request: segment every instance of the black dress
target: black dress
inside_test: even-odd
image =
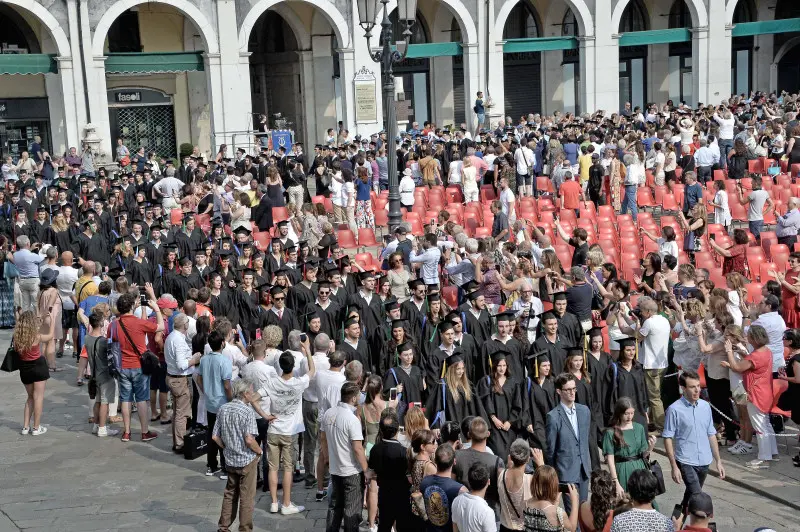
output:
[[[407,405],[411,403],[423,403],[423,376],[422,372],[418,366],[412,364],[408,372],[399,366],[388,369],[384,376],[384,386],[383,390],[384,394],[388,394],[390,389],[402,384],[403,388],[403,392],[398,396],[399,402]]]
[[[597,426],[595,412],[597,406],[594,401],[592,386],[582,378],[576,378],[576,403],[582,404],[588,408],[591,414],[590,429],[590,433],[592,436],[589,441],[589,452],[593,471],[601,466],[601,461],[598,446],[601,441],[601,437],[600,428]]]
[[[599,359],[595,358],[591,353],[587,352],[586,357],[588,363],[589,373],[591,381],[590,384],[593,394],[593,403],[595,407],[592,413],[592,418],[595,422],[598,428],[601,429],[606,426],[607,421],[604,417],[603,412],[603,403],[607,396],[608,376],[608,372],[612,359],[608,353],[601,352]]]
[[[458,390],[458,402],[454,397],[442,378],[431,391],[428,398],[425,411],[431,429],[440,428],[448,421],[453,421],[459,423],[467,416],[479,416],[487,419],[483,406],[477,393],[473,390],[470,401],[466,399],[463,391]]]
[[[527,378],[524,384],[525,388],[523,392],[524,402],[524,407],[527,413],[524,419],[525,426],[532,425],[534,429],[534,438],[529,438],[534,446],[546,451],[546,425],[547,413],[553,409],[557,403],[555,388],[551,378],[546,378],[540,386],[536,378]]]
[[[517,438],[519,423],[522,418],[523,410],[523,403],[518,384],[509,378],[505,380],[500,392],[496,391],[493,385],[491,377],[487,376],[480,380],[477,387],[487,418],[490,429],[490,434],[487,444],[492,451],[498,456],[507,456],[510,445]],[[492,420],[493,415],[503,422],[509,421],[511,425],[508,431],[496,428]]]
[[[608,374],[607,399],[604,404],[604,416],[610,419],[617,401],[620,397],[627,397],[632,400],[635,411],[633,421],[647,427],[647,421],[646,412],[648,408],[648,399],[643,367],[636,361],[628,372],[620,363],[610,363]]]

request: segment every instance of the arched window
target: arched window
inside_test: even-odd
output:
[[[574,14],[571,9],[568,9],[563,19],[562,24],[562,36],[578,36],[578,26],[576,18]]]
[[[527,0],[523,0],[514,7],[509,15],[504,28],[503,35],[503,40],[523,38],[536,38],[540,37],[539,26],[536,15],[531,5]]]
[[[691,13],[687,5],[685,0],[674,0],[669,15],[669,28],[692,28],[692,20]]]
[[[27,51],[27,53],[41,53],[39,43],[34,32],[22,16],[9,6],[0,4],[0,29],[2,53],[12,53],[11,50],[18,49]]]
[[[108,51],[111,53],[138,53],[143,51],[141,43],[138,13],[137,11],[128,10],[124,12],[114,21],[109,29],[107,38],[108,42]]]
[[[620,24],[619,33],[635,32],[640,31],[646,31],[648,28],[648,18],[646,9],[641,0],[631,0],[624,10]]]
[[[267,10],[260,18],[250,36],[250,45],[249,50],[252,52],[272,54],[273,53],[281,53],[298,50],[298,46],[296,38],[293,31],[283,17],[274,11]]]

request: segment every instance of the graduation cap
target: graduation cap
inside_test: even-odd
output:
[[[242,276],[248,275],[255,276],[255,270],[251,268],[245,268],[242,272]]]
[[[161,231],[164,229],[163,228],[160,223],[156,222],[150,226],[150,232],[157,231],[155,230]]]
[[[288,271],[290,271],[285,267],[280,267],[279,269],[274,272],[274,274],[276,278],[280,276],[285,277],[289,276],[288,275]]]
[[[229,256],[233,254],[233,251],[229,249],[220,249],[217,253],[220,259],[228,259],[231,257]]]
[[[276,295],[285,291],[285,288],[281,286],[277,285],[273,285],[270,289],[269,291],[272,296]]]
[[[511,357],[511,353],[504,349],[501,349],[497,351],[488,355],[488,361],[490,370],[493,371],[494,365],[503,360],[506,360],[506,358]]]
[[[288,226],[288,220],[282,220],[276,224],[279,228]]]
[[[527,360],[531,360],[534,368],[534,374],[537,379],[539,376],[539,366],[543,363],[549,363],[551,362],[547,351],[539,351],[525,357]]]
[[[351,265],[350,257],[346,255],[337,260],[339,260],[340,269],[341,268],[346,267]]]
[[[567,300],[567,296],[566,292],[561,291],[563,292],[557,292],[552,294],[552,298],[553,302],[560,300]]]
[[[29,184],[24,185],[21,190],[22,190],[23,193],[27,191],[28,190],[34,190],[35,192],[36,188],[35,185],[29,183]]]
[[[261,291],[262,292],[269,292],[273,285],[269,283],[263,283],[257,286],[257,290]]]
[[[483,295],[484,295],[482,290],[478,289],[466,295],[466,296],[469,301],[473,301],[477,300],[477,298]]]
[[[330,275],[334,273],[338,273],[338,269],[337,265],[333,262],[326,262],[323,266],[323,270],[324,270],[326,274]]]
[[[359,281],[363,284],[364,281],[371,278],[375,278],[375,272],[370,270],[368,270],[363,272],[359,272],[358,277]]]
[[[394,298],[387,300],[384,304],[384,308],[387,312],[400,308],[400,304],[398,300]]]
[[[454,329],[455,325],[452,321],[447,320],[438,324],[438,329],[440,333],[443,333]]]
[[[628,337],[628,338],[619,339],[617,341],[619,345],[620,351],[623,351],[627,347],[632,346],[636,346],[637,348],[636,358],[638,358],[638,345],[635,338]]]
[[[456,348],[452,355],[448,356],[443,363],[442,366],[441,378],[444,378],[445,373],[448,366],[452,366],[460,362],[464,362],[464,353],[460,348]]]
[[[473,280],[471,280],[459,286],[461,287],[460,288],[466,292],[469,292],[475,290],[480,287],[480,284]]]
[[[234,230],[234,234],[238,235],[240,234],[244,234],[248,236],[252,233],[252,231],[243,226],[241,226]]]
[[[302,320],[307,323],[314,319],[322,317],[320,313],[317,309],[314,309],[310,311],[302,314],[301,315]]]
[[[295,244],[294,243],[290,243],[290,245],[285,248],[284,251],[287,253],[293,253],[297,252],[297,248]]]
[[[357,316],[353,316],[348,318],[344,321],[343,327],[346,329],[354,324],[360,323],[360,318]]]
[[[494,319],[498,322],[503,321],[510,321],[515,319],[515,312],[511,311],[504,311],[497,314],[489,316]]]
[[[43,204],[42,204],[37,207],[37,212],[47,212],[48,210],[47,206]]]
[[[391,329],[400,328],[404,329],[408,327],[409,326],[408,321],[408,320],[404,318],[399,318],[401,319],[395,319],[391,320]]]

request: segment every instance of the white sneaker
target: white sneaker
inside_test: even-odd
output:
[[[106,437],[115,436],[120,433],[120,431],[116,429],[110,429],[106,427],[101,427],[103,428],[98,428],[97,432],[97,436],[100,437]]]
[[[28,427],[23,427],[21,430],[21,435],[28,435],[30,432],[30,428]]]
[[[745,463],[745,466],[751,469],[765,469],[769,468],[769,465],[767,461],[761,460],[756,459]]]
[[[30,433],[34,436],[37,436],[45,434],[48,430],[47,427],[41,426],[40,427],[32,429]]]
[[[99,429],[99,425],[95,423],[92,428],[92,434],[98,434]]]
[[[741,440],[737,440],[734,444],[728,447],[727,446],[727,451],[731,453],[732,453],[740,448],[744,442]]]
[[[743,441],[739,447],[731,451],[732,454],[737,455],[743,455],[751,453],[753,450],[752,444],[748,444]]]
[[[271,503],[270,509],[270,513],[278,513],[279,511],[279,503]]]
[[[291,502],[290,505],[281,507],[281,514],[286,515],[297,514],[305,510],[304,506],[298,506]]]

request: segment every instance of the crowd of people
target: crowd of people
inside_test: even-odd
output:
[[[205,444],[206,474],[226,480],[219,529],[251,530],[257,486],[270,491],[270,512],[290,515],[305,510],[292,501],[292,485],[301,482],[328,503],[327,531],[358,530],[365,505],[369,530],[487,531],[502,530],[708,530],[715,511],[703,485],[711,467],[724,479],[723,452],[751,456],[747,468],[766,469],[778,456],[774,424],[800,420],[800,251],[795,250],[800,222],[794,179],[800,171],[798,96],[756,93],[729,98],[719,106],[651,105],[615,113],[534,115],[458,129],[414,124],[394,140],[384,132],[352,139],[342,127],[306,156],[302,146],[229,151],[223,144],[214,158],[195,150],[176,164],[117,144],[118,168],[103,168],[74,150],[54,160],[41,147],[4,166],[0,195],[0,326],[14,329],[12,348],[26,392],[22,434],[44,435],[46,383],[69,347],[79,362],[75,385],[88,387],[93,435],[131,440],[135,412],[143,443],[159,437],[158,425],[171,431],[172,451],[188,455],[201,437]],[[389,172],[397,172],[404,222],[387,228]],[[686,487],[672,518],[656,510],[667,478]],[[671,470],[662,472],[649,456],[661,439]],[[386,149],[397,149],[398,168],[388,168]]]

